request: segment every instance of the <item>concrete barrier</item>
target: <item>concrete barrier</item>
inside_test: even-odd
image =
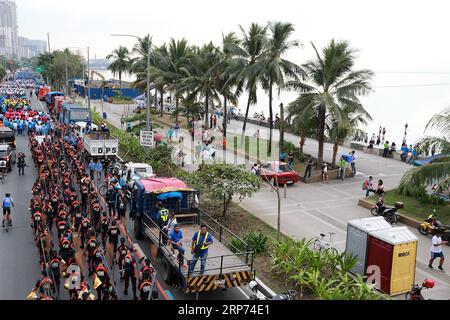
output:
[[[399,222],[414,228],[418,228],[421,223],[421,222],[407,216],[403,215],[400,212],[399,215]],[[360,199],[359,198],[358,205],[367,209],[371,209],[374,205],[375,204],[366,199]]]

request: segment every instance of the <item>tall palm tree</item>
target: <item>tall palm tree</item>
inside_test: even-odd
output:
[[[151,81],[154,83],[156,89],[159,91],[161,104],[160,111],[160,116],[163,117],[164,93],[166,88],[170,82],[171,75],[169,70],[170,66],[169,55],[166,44],[163,45],[153,50],[152,59],[151,58],[152,64],[150,68]]]
[[[186,77],[180,82],[180,89],[189,93],[189,98],[197,97],[200,99],[204,99],[205,130],[209,129],[209,105],[214,101],[220,101],[220,99],[216,87],[215,76],[212,70],[219,60],[220,56],[220,50],[211,43],[209,43],[200,48],[196,47],[192,50],[190,66],[186,70]]]
[[[191,48],[190,47],[187,40],[183,38],[176,41],[172,38],[168,45],[168,67],[166,79],[168,83],[168,90],[174,91],[175,99],[175,108],[176,122],[178,122],[179,102],[182,96],[182,91],[180,87],[181,83],[181,80],[185,77],[187,73],[186,69],[190,61],[189,58]]]
[[[130,68],[130,55],[129,51],[126,47],[120,46],[116,49],[110,54],[106,57],[108,61],[109,60],[113,59],[113,62],[108,66],[108,70],[112,72],[114,76],[118,73],[119,79],[119,84],[121,89],[122,87],[122,74],[128,72]]]
[[[305,63],[303,66],[307,76],[306,81],[299,80],[295,81],[290,81],[285,84],[285,88],[295,89],[301,94],[292,104],[297,106],[301,109],[311,109],[309,113],[317,113],[318,127],[318,133],[317,138],[319,143],[318,152],[318,163],[323,163],[323,155],[324,141],[326,129],[326,119],[328,114],[332,114],[336,121],[340,121],[342,109],[346,106],[352,107],[354,111],[360,114],[364,114],[367,119],[370,119],[370,115],[366,112],[359,99],[358,96],[367,94],[372,90],[369,83],[374,73],[368,69],[353,71],[355,60],[355,51],[350,48],[348,41],[337,42],[333,39],[323,50],[321,55],[317,50],[313,43],[311,43],[316,54],[316,60]]]
[[[285,59],[284,56],[287,51],[299,45],[298,41],[291,41],[290,38],[294,30],[294,26],[290,23],[277,22],[269,24],[270,35],[265,45],[264,51],[259,60],[255,65],[256,70],[261,70],[261,81],[263,89],[265,89],[269,96],[269,120],[270,132],[268,150],[268,154],[270,157],[272,150],[273,122],[273,90],[275,86],[279,86],[279,94],[282,87],[283,88],[287,78],[293,81],[299,81],[299,76],[304,74],[302,68],[294,63]]]
[[[210,70],[215,76],[215,84],[217,91],[223,96],[223,139],[227,139],[228,102],[235,104],[237,103],[237,98],[242,91],[240,88],[236,88],[236,85],[239,81],[239,66],[236,65],[234,59],[234,49],[239,45],[240,41],[234,32],[232,32],[226,35],[223,35],[223,42],[218,63]],[[226,143],[223,144],[223,149],[226,150]]]
[[[399,188],[399,192],[406,195],[415,195],[424,191],[426,186],[432,184],[440,184],[450,177],[450,107],[433,117],[427,125],[425,131],[432,130],[442,135],[442,137],[434,137],[428,136],[419,141],[420,150],[426,154],[429,153],[430,148],[434,148],[440,153],[449,156],[437,160],[427,165],[421,167],[417,167],[407,172],[402,179]]]
[[[136,79],[134,83],[133,82],[133,87],[138,88],[147,92],[147,57],[150,47],[150,64],[152,64],[153,50],[153,41],[151,36],[147,35],[147,36],[138,39],[138,42],[133,46],[132,53],[136,56],[130,60],[130,73],[136,74]],[[156,104],[156,95],[155,93],[155,106]]]
[[[266,43],[268,26],[264,27],[256,23],[252,23],[247,33],[242,26],[239,26],[242,36],[240,43],[229,43],[229,50],[232,51],[235,56],[233,64],[239,71],[239,78],[240,82],[237,86],[241,87],[245,85],[248,97],[242,132],[243,137],[245,133],[249,114],[250,106],[257,103],[257,87],[259,76],[262,70],[262,65],[260,64],[256,65],[256,63],[264,52],[264,48]],[[260,67],[259,71],[256,67]]]
[[[308,108],[301,104],[295,102],[288,104],[288,113],[287,122],[291,124],[289,126],[292,131],[300,137],[299,146],[300,151],[303,153],[303,149],[306,142],[306,138],[316,138],[317,134],[317,115],[312,108]]]

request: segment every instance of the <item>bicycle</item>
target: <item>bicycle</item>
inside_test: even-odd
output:
[[[314,238],[313,241],[313,246],[314,250],[321,251],[323,250],[327,252],[330,252],[335,255],[338,255],[338,252],[336,248],[335,249],[333,245],[332,236],[336,234],[332,232],[329,232],[330,241],[329,242],[325,240],[326,235],[322,233],[320,234],[320,238],[318,237]]]

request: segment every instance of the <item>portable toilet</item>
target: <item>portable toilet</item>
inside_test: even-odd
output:
[[[410,290],[414,285],[416,262],[417,247],[418,239],[407,227],[400,227],[371,232],[368,241],[367,266],[372,270],[379,271],[379,275],[373,273],[366,275],[376,279],[379,276],[379,282],[376,287],[381,291],[392,296],[404,293]]]
[[[368,238],[370,232],[378,231],[393,228],[383,217],[371,217],[369,218],[357,219],[348,222],[347,227],[346,249],[345,252],[357,258],[357,261],[355,265],[351,270],[352,273],[362,275],[366,275],[366,266],[367,256]]]

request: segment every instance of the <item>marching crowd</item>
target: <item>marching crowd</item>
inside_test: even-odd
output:
[[[40,256],[42,275],[33,290],[40,299],[54,299],[60,297],[61,278],[66,277],[64,286],[71,300],[113,300],[118,298],[117,290],[112,273],[115,266],[119,267],[121,277],[124,281],[124,294],[128,295],[128,288],[131,281],[134,299],[148,300],[153,291],[153,268],[148,258],[137,261],[133,247],[126,244],[126,238],[121,236],[119,217],[126,209],[125,197],[120,189],[115,186],[119,184],[116,178],[111,178],[109,190],[114,190],[118,195],[117,207],[111,204],[112,195],[108,194],[106,202],[99,194],[95,183],[86,169],[86,163],[76,141],[72,142],[67,138],[73,134],[71,127],[58,124],[40,144],[37,140],[34,131],[30,136],[30,145],[32,156],[38,171],[38,176],[33,188],[33,197],[30,204],[31,222]],[[95,295],[90,287],[88,279],[92,277]],[[109,210],[106,212],[105,202]]]

